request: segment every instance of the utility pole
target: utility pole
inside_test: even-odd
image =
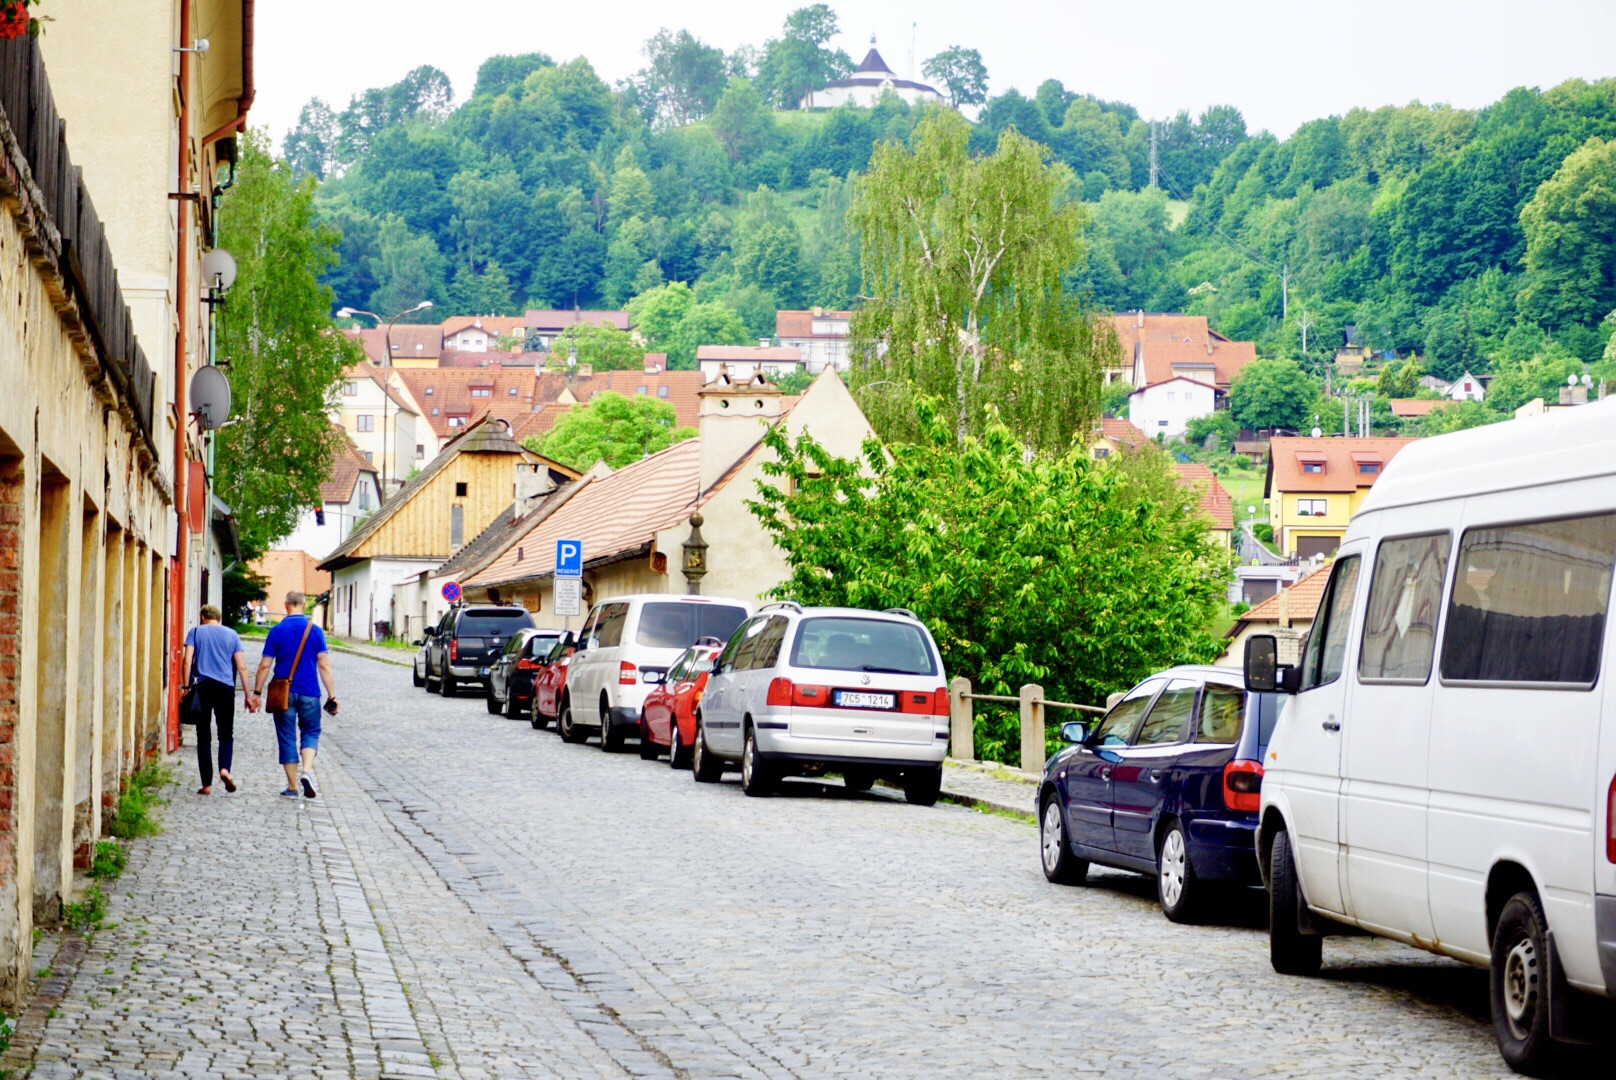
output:
[[[1301,312],[1298,322],[1301,334],[1301,347],[1305,357],[1307,350],[1307,338],[1309,330],[1314,323],[1313,319],[1304,308]]]
[[[1282,284],[1282,323],[1288,316],[1288,284],[1290,276],[1287,263],[1283,265],[1281,272],[1279,276]]]
[[[1351,433],[1351,393],[1343,392],[1343,437],[1350,437]]]
[[[1150,153],[1149,176],[1149,187],[1153,190],[1158,189],[1158,181],[1159,167],[1157,133],[1158,127],[1157,123],[1153,121],[1150,127]]]

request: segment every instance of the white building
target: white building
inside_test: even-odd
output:
[[[521,317],[489,316],[459,316],[447,320],[442,324],[443,334],[442,350],[449,351],[484,353],[495,351],[499,338],[516,339],[517,345],[513,351],[519,354],[523,351],[522,341],[525,333],[525,319]]]
[[[795,347],[799,352],[809,373],[816,375],[828,365],[844,371],[849,367],[850,322],[854,312],[815,308],[811,310],[782,310],[777,312],[776,335],[781,347]]]
[[[319,562],[337,548],[359,522],[370,515],[381,503],[379,472],[350,441],[344,440],[343,447],[333,458],[329,479],[320,488],[321,505],[318,513],[312,508],[305,511],[293,532],[276,543],[276,549],[305,552]]]
[[[716,346],[708,345],[697,348],[697,362],[705,383],[711,384],[724,374],[733,382],[749,381],[760,372],[771,380],[803,370],[804,364],[800,351],[796,347],[744,346]]]
[[[1467,370],[1442,392],[1445,397],[1455,401],[1481,401],[1485,399],[1486,390],[1483,381]]]
[[[889,68],[874,46],[875,42],[872,35],[871,48],[857,69],[846,78],[832,81],[822,89],[811,91],[802,98],[800,105],[802,109],[829,109],[845,104],[862,107],[874,106],[884,93],[892,93],[912,105],[944,102],[942,94],[930,85],[900,78]]]
[[[1169,441],[1184,434],[1190,420],[1209,415],[1215,410],[1217,390],[1212,384],[1184,377],[1175,377],[1136,389],[1129,397],[1129,420],[1149,437],[1161,436]]]
[[[384,392],[383,371],[367,360],[345,371],[336,406],[331,413],[333,422],[342,428],[364,459],[385,475],[385,486],[389,491],[396,490],[416,467],[424,464],[437,450],[437,441],[426,428],[410,401],[396,389]]]

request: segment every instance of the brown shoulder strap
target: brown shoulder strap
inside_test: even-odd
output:
[[[305,629],[294,657],[293,663],[290,668],[287,677],[289,681],[294,679],[303,651],[312,628],[312,618],[306,616],[307,620]]]

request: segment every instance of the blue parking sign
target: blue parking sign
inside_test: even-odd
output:
[[[583,571],[582,541],[561,539],[556,541],[555,577],[564,577],[581,578]]]

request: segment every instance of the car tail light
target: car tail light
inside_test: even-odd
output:
[[[766,697],[766,704],[770,706],[791,706],[795,687],[790,679],[782,677],[776,677],[770,683]]]
[[[1226,807],[1233,811],[1256,812],[1260,809],[1260,794],[1264,769],[1260,762],[1249,760],[1232,760],[1223,769],[1223,796]]]
[[[1613,777],[1608,793],[1607,804],[1607,860],[1616,864],[1616,777]]]
[[[458,660],[458,643],[455,639],[451,638],[448,649],[448,656],[451,661]]]
[[[538,665],[533,661],[529,659],[523,658],[517,662],[517,668],[521,670],[534,670]]]
[[[633,685],[637,683],[638,679],[638,671],[635,665],[626,661],[621,661],[619,668],[619,685]]]
[[[951,705],[948,688],[944,686],[938,688],[934,693],[934,700],[932,710],[934,716],[948,716],[951,712]]]

